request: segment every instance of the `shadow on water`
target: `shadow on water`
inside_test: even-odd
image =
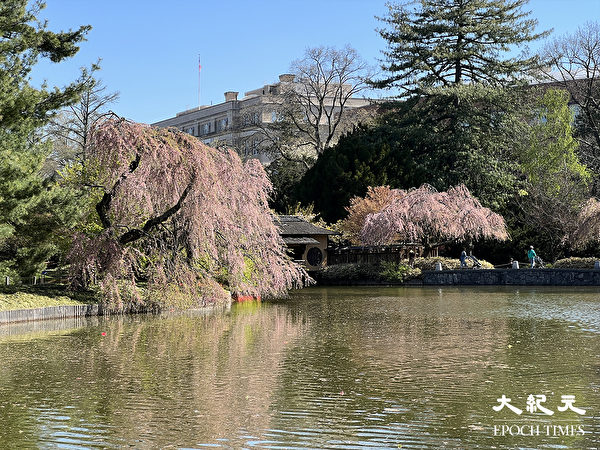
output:
[[[473,448],[506,447],[537,448],[590,448],[600,446],[600,419],[596,405],[600,404],[600,303],[597,289],[565,289],[477,288],[312,288],[297,292],[284,302],[235,304],[229,311],[212,313],[77,319],[0,328],[0,447],[72,446],[77,447],[199,447],[207,445],[229,448],[249,447],[378,448]],[[507,424],[540,426],[539,436],[494,436],[494,428]],[[546,394],[545,406],[557,412],[552,416],[526,411],[528,394]],[[562,395],[574,395],[586,414],[557,411]],[[581,426],[586,434],[547,435],[545,426]],[[493,411],[503,393],[524,412],[519,416],[508,410]]]

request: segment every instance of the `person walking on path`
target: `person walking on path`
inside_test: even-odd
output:
[[[530,246],[530,248],[528,252],[528,258],[530,262],[531,266],[531,268],[534,268],[535,264],[535,260],[537,256],[533,246]]]
[[[463,249],[460,255],[460,268],[467,268],[467,262],[466,264],[467,255],[466,251]]]
[[[415,254],[414,250],[411,249],[409,252],[409,260],[408,258],[409,266],[412,268],[414,268],[415,258]]]

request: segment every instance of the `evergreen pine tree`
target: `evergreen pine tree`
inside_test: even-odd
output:
[[[402,91],[400,98],[412,98],[412,109],[403,113],[404,134],[418,136],[412,144],[413,153],[429,173],[429,183],[442,190],[463,182],[486,207],[502,208],[513,193],[518,176],[514,166],[514,149],[525,144],[522,139],[523,118],[528,115],[530,97],[521,90],[522,82],[539,64],[537,57],[511,56],[508,52],[544,36],[548,32],[535,33],[536,20],[528,18],[530,12],[522,11],[528,0],[422,0],[389,6],[389,15],[382,20],[390,27],[379,31],[388,44],[382,68],[388,77],[372,82],[376,87],[398,88]]]
[[[527,18],[530,13],[521,9],[529,0],[419,0],[416,7],[410,8],[415,2],[407,2],[398,5],[389,4],[389,16],[381,19],[390,28],[377,30],[388,43],[388,50],[384,52],[385,58],[381,67],[389,76],[374,82],[375,86],[382,88],[398,87],[408,94],[422,93],[432,87],[444,87],[467,83],[483,83],[503,86],[520,78],[539,65],[537,57],[502,57],[513,48],[545,36],[549,32],[535,33],[536,20]]]
[[[83,26],[74,31],[56,33],[47,30],[46,24],[36,19],[44,3],[36,2],[28,8],[28,0],[7,0],[0,2],[0,273],[28,275],[36,269],[37,264],[48,256],[51,245],[42,241],[59,218],[52,214],[52,209],[56,209],[62,194],[54,191],[50,182],[42,178],[40,171],[45,159],[47,148],[34,133],[46,123],[57,109],[75,101],[82,88],[79,84],[73,83],[62,89],[56,88],[49,90],[45,85],[38,89],[29,84],[29,74],[40,57],[47,58],[56,63],[74,55],[90,26]]]

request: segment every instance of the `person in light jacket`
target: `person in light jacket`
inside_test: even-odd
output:
[[[530,248],[528,252],[528,258],[530,262],[531,266],[529,267],[534,268],[535,266],[535,262],[536,256],[537,256],[533,246],[530,246]]]

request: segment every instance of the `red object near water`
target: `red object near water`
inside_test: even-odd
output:
[[[251,295],[233,294],[232,293],[232,297],[233,301],[239,302],[252,301],[258,301],[262,300],[260,295],[256,296]]]
[[[106,332],[102,332],[101,334],[102,336],[106,336],[107,333]]]

